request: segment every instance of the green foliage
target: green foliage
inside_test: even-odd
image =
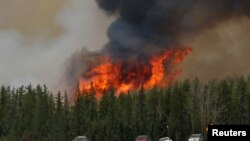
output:
[[[68,96],[66,92],[62,95],[60,91],[55,95],[49,92],[46,86],[39,86],[33,87],[30,85],[26,87],[13,88],[1,86],[0,91],[0,141],[67,141],[72,140],[75,136],[86,135],[92,141],[133,141],[137,135],[146,134],[150,136],[155,141],[164,136],[169,136],[176,141],[186,140],[191,133],[203,133],[208,123],[221,124],[250,124],[250,77],[246,78],[242,77],[239,78],[230,78],[219,81],[211,81],[204,85],[200,83],[198,79],[192,81],[186,81],[179,83],[175,83],[166,88],[154,88],[150,90],[141,89],[137,91],[125,93],[116,98],[114,90],[107,91],[102,98],[97,100],[93,92],[87,93],[76,92],[80,96],[73,98]]]

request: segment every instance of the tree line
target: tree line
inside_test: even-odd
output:
[[[136,91],[126,93],[116,97],[114,89],[104,92],[103,98],[96,100],[94,92],[86,93],[81,93],[77,90],[75,93],[74,103],[71,103],[66,92],[62,93],[53,94],[48,90],[46,86],[22,86],[18,88],[13,88],[2,86],[0,90],[0,141],[70,141],[75,137],[81,135],[86,135],[92,141],[134,141],[137,135],[149,135],[153,141],[157,141],[161,137],[168,136],[172,138],[176,141],[182,141],[188,138],[191,133],[204,133],[208,123],[219,124],[250,124],[250,78],[238,77],[236,78],[229,78],[218,81],[214,80],[204,84],[200,83],[198,79],[180,82],[176,82],[165,88],[155,88],[148,90],[141,89]]]

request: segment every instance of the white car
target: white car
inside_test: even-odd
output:
[[[164,138],[159,139],[159,141],[174,141],[172,139],[168,137],[164,137]]]
[[[73,141],[88,141],[87,137],[85,136],[77,136],[79,137],[75,137]]]
[[[202,137],[201,134],[193,134],[189,137],[188,141],[202,141]]]

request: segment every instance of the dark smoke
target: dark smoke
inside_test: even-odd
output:
[[[233,17],[250,16],[250,0],[97,0],[97,2],[101,8],[105,10],[108,14],[112,14],[118,17],[116,21],[112,24],[110,26],[108,30],[108,34],[110,41],[105,48],[105,53],[115,59],[123,59],[127,60],[130,57],[141,59],[143,57],[147,57],[155,52],[156,53],[166,49],[170,46],[174,46],[179,44],[179,39],[185,35],[191,35],[204,30],[205,29],[210,28],[221,22],[225,21]]]

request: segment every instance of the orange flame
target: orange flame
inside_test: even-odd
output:
[[[85,75],[85,77],[79,80],[79,88],[80,92],[88,92],[93,91],[96,93],[96,97],[99,98],[102,96],[103,92],[112,88],[116,89],[116,95],[123,93],[143,87],[145,89],[149,89],[158,86],[166,87],[174,80],[179,73],[179,70],[171,70],[168,66],[177,64],[182,62],[187,55],[191,52],[191,48],[185,48],[181,49],[170,49],[165,52],[161,55],[157,56],[153,56],[148,63],[132,62],[124,63],[126,62],[113,62],[107,57],[101,58],[101,63],[97,66],[89,69],[89,70]]]

